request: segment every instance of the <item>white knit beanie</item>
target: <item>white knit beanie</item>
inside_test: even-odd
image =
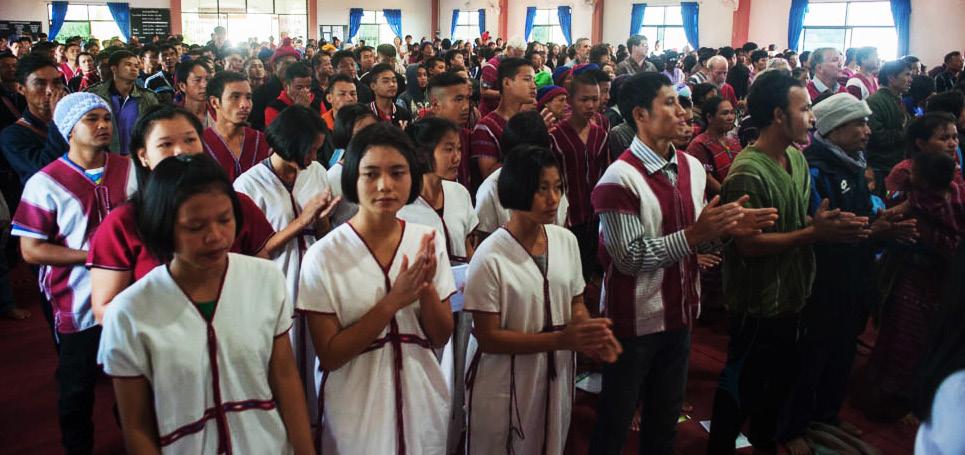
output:
[[[816,126],[819,133],[823,136],[835,128],[848,122],[870,116],[872,112],[865,101],[859,99],[848,93],[838,93],[825,99],[813,107],[813,112],[816,118]]]
[[[75,125],[84,115],[92,110],[100,108],[104,109],[110,112],[111,108],[104,99],[97,95],[89,92],[77,92],[65,96],[56,104],[53,121],[64,139],[69,141],[69,137],[72,130]]]

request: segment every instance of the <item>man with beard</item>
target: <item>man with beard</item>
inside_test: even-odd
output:
[[[225,71],[217,74],[208,82],[206,92],[207,100],[216,113],[216,121],[213,127],[206,128],[203,133],[203,140],[209,152],[219,163],[232,181],[244,172],[268,157],[271,153],[263,133],[248,126],[247,122],[252,110],[252,93],[250,85],[246,77],[239,73]]]

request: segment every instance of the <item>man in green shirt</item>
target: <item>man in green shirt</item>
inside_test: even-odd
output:
[[[811,244],[818,242],[852,242],[868,237],[867,218],[836,210],[827,210],[827,200],[822,203],[812,220],[808,218],[810,195],[810,176],[805,156],[791,143],[805,143],[814,118],[808,93],[800,81],[780,72],[765,72],[756,79],[748,94],[748,108],[752,122],[760,129],[760,139],[736,157],[721,190],[721,203],[733,201],[746,194],[750,197],[747,208],[775,207],[780,217],[774,226],[755,236],[736,238],[727,246],[723,263],[723,286],[725,303],[730,314],[728,360],[721,374],[714,405],[708,454],[734,453],[736,439],[745,418],[752,420],[748,437],[757,452],[777,453],[775,434],[781,410],[793,387],[799,364],[797,351],[799,314],[810,292],[815,264]]]
[[[868,119],[871,134],[867,147],[867,160],[875,175],[876,193],[883,196],[886,190],[884,182],[885,178],[896,164],[906,158],[905,128],[909,118],[901,98],[910,88],[912,78],[910,65],[901,59],[883,64],[878,73],[879,90],[866,100],[872,112]]]

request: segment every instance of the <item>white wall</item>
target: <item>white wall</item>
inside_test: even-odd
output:
[[[354,0],[348,1],[318,0],[318,11],[317,15],[318,25],[349,25],[349,8],[362,8],[367,10],[400,9],[402,18],[402,35],[412,35],[416,41],[425,36],[430,37],[431,19],[430,4],[428,0]]]
[[[42,0],[0,0],[0,18],[7,20],[30,21],[39,21],[43,24],[42,28],[45,33],[49,31],[47,6],[50,1]],[[170,0],[127,0],[131,8],[170,8]],[[80,4],[89,3],[104,4],[107,0],[69,0],[73,4]]]
[[[700,46],[714,47],[730,46],[733,20],[733,8],[724,4],[723,0],[700,0],[699,5],[699,17],[698,26]],[[625,43],[630,34],[630,16],[633,3],[639,3],[643,0],[606,0],[604,14],[604,21],[603,40],[614,45]],[[680,4],[679,0],[648,0],[648,6],[663,6]],[[756,0],[753,4],[756,9],[758,4],[770,3],[772,0]],[[650,36],[651,48],[654,38]]]
[[[440,37],[445,38],[450,37],[451,24],[452,20],[452,10],[457,9],[464,11],[472,11],[474,15],[480,9],[486,9],[486,29],[495,37],[498,33],[498,23],[499,19],[498,0],[440,0],[440,5],[438,22],[440,30]]]
[[[909,53],[917,56],[929,67],[941,64],[943,55],[952,50],[962,50],[965,43],[965,0],[911,0],[912,5]],[[774,42],[780,50],[787,46],[788,17],[791,0],[756,0],[752,5],[749,32],[749,39],[763,46]]]
[[[584,37],[591,38],[593,6],[587,5],[585,1],[581,0],[510,0],[507,30],[507,35],[504,39],[516,37],[524,38],[526,11],[528,7],[534,6],[540,9],[555,9],[559,6],[572,6],[572,13],[571,36],[574,42],[578,39]],[[493,33],[498,31],[490,27]]]

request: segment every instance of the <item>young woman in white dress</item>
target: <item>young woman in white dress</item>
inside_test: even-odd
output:
[[[454,325],[448,300],[455,291],[444,240],[433,228],[397,219],[398,210],[419,196],[422,180],[412,143],[398,127],[383,122],[362,129],[348,146],[341,180],[344,199],[359,205],[358,213],[311,247],[303,260],[297,309],[307,312],[311,334],[325,377],[320,391],[321,445],[325,454],[445,454],[449,414],[449,391],[433,350],[446,345]]]
[[[562,454],[568,431],[574,395],[575,352],[581,352],[602,361],[614,362],[621,349],[609,328],[610,320],[603,318],[590,318],[583,302],[584,285],[577,239],[566,229],[553,224],[563,192],[563,185],[558,164],[549,149],[532,146],[515,147],[505,157],[498,183],[499,197],[503,205],[512,211],[509,221],[483,241],[470,263],[465,288],[466,309],[473,313],[478,349],[473,356],[466,379],[469,421],[466,454]]]
[[[167,158],[154,169],[141,196],[144,209],[136,220],[147,249],[164,262],[112,299],[105,313],[98,361],[112,377],[125,443],[129,453],[314,453],[302,386],[287,335],[292,323],[292,306],[287,297],[284,278],[276,266],[267,260],[228,253],[244,221],[239,200],[219,164],[204,154]]]

